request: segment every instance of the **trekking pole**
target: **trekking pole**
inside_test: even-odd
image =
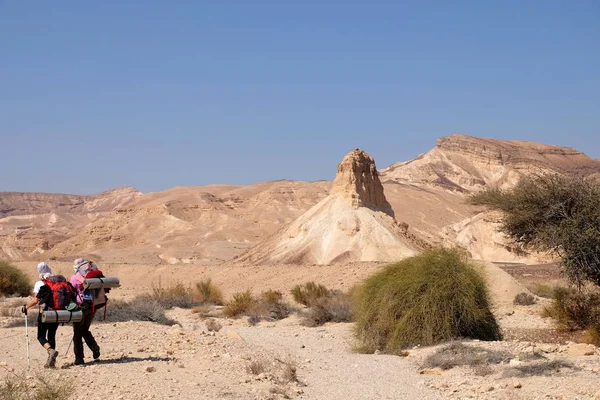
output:
[[[29,349],[28,330],[28,320],[27,311],[25,308],[25,312],[24,314],[25,318],[26,334],[26,345],[27,353],[28,371],[30,368],[30,353]]]
[[[67,349],[64,354],[67,355],[69,351],[70,347],[73,342],[73,340],[72,338],[68,345]]]

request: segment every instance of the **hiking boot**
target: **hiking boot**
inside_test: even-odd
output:
[[[44,366],[44,368],[54,368],[56,363],[56,359],[58,355],[58,351],[57,351],[54,349],[50,348],[47,350],[48,354],[48,358],[46,363]]]
[[[83,359],[76,359],[74,363],[74,365],[84,365],[85,363]]]
[[[93,356],[94,360],[97,360],[100,356],[100,349],[98,345],[97,344],[92,348]]]

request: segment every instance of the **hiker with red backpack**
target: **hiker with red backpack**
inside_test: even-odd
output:
[[[34,290],[35,298],[30,302],[22,307],[22,311],[27,317],[27,310],[37,305],[40,309],[37,322],[38,327],[37,334],[38,341],[48,351],[48,358],[44,366],[46,368],[54,368],[58,354],[55,338],[59,323],[58,322],[52,323],[42,322],[42,310],[64,310],[74,300],[75,292],[69,282],[67,282],[64,276],[60,275],[53,276],[50,267],[45,262],[40,262],[37,268],[40,279],[34,286]]]
[[[73,323],[73,338],[75,358],[74,365],[84,365],[84,354],[83,339],[91,351],[95,360],[100,357],[100,349],[95,339],[90,331],[91,324],[98,309],[105,307],[107,300],[105,294],[109,289],[84,289],[84,282],[86,278],[94,278],[103,277],[102,273],[93,262],[92,263],[81,258],[75,260],[73,268],[75,272],[70,281],[76,292],[76,300],[83,313],[82,321]]]

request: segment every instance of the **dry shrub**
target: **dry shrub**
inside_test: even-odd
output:
[[[355,297],[354,316],[356,320],[356,334],[360,342],[373,352],[377,350],[393,353],[404,348],[420,345],[431,345],[464,337],[486,340],[501,340],[500,329],[491,311],[485,282],[476,269],[459,250],[435,249],[388,266],[380,272],[367,279]]]
[[[165,313],[166,309],[163,305],[150,295],[139,295],[130,301],[124,301],[114,300],[109,302],[108,306],[106,322],[148,321],[166,325],[174,325],[174,321],[166,317]],[[98,312],[96,315],[97,320],[103,321],[103,312]]]
[[[598,347],[600,347],[600,322],[596,322],[587,328],[583,340],[583,342],[590,344],[592,344]]]
[[[203,303],[209,303],[217,305],[223,305],[223,298],[222,293],[219,287],[212,283],[211,278],[196,283],[196,295],[198,302]]]
[[[560,373],[561,369],[570,369],[574,370],[579,369],[572,364],[563,360],[556,359],[551,361],[546,360],[542,362],[532,364],[522,365],[510,368],[503,373],[503,377],[520,377],[543,376],[549,376]]]
[[[339,292],[331,292],[328,296],[319,298],[313,301],[309,309],[303,313],[303,317],[301,321],[302,325],[311,327],[323,325],[327,322],[350,322],[352,319],[352,300],[350,295],[337,291]]]
[[[251,292],[247,290],[248,291],[235,293],[232,300],[226,303],[223,312],[225,316],[230,317],[237,317],[248,313],[254,309],[258,303],[257,299],[253,297]]]
[[[219,332],[222,327],[222,326],[216,319],[212,318],[205,320],[205,324],[209,332]]]
[[[515,296],[514,301],[513,299],[513,304],[518,305],[527,306],[535,304],[536,302],[535,297],[530,294],[523,292],[521,292]]]
[[[554,298],[554,294],[556,290],[560,286],[553,286],[542,284],[536,284],[532,287],[528,287],[529,290],[535,295],[539,297],[547,298],[551,299]]]
[[[448,370],[457,366],[466,366],[473,367],[487,366],[501,363],[507,361],[511,358],[511,353],[504,351],[498,351],[490,350],[480,347],[465,345],[459,342],[453,342],[442,347],[425,359],[423,363],[423,367],[428,368],[433,368],[438,367],[444,370]]]
[[[24,297],[30,295],[33,287],[28,277],[21,271],[12,265],[2,261],[0,261],[0,296],[19,296]]]
[[[571,331],[585,329],[597,323],[600,319],[600,293],[590,293],[580,292],[574,289],[560,288],[556,288],[554,292],[554,300],[552,304],[544,309],[543,316],[553,318],[559,329]]]
[[[169,309],[174,307],[187,308],[192,308],[196,303],[194,300],[194,295],[193,290],[189,287],[185,287],[181,282],[171,286],[163,288],[159,282],[158,286],[152,288],[154,297],[164,308]]]
[[[255,360],[251,362],[247,365],[246,370],[249,374],[256,375],[266,372],[267,368],[267,364],[266,361],[261,359],[262,360]]]
[[[282,382],[287,383],[294,382],[298,382],[297,371],[297,364],[293,359],[288,359],[283,362],[281,373],[281,378]]]
[[[35,380],[35,388],[25,379],[14,377],[7,378],[0,385],[0,399],[7,400],[67,400],[74,397],[72,385],[68,382],[59,378],[50,380],[42,376],[37,376]]]
[[[329,294],[329,290],[325,286],[321,284],[317,284],[311,281],[303,284],[297,285],[292,288],[291,293],[295,301],[306,306],[310,306],[312,303],[318,299],[325,297]]]

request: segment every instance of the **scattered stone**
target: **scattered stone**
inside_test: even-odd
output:
[[[150,366],[146,368],[146,372],[147,372],[151,373],[156,371],[156,368],[151,366]]]
[[[522,388],[522,384],[517,380],[515,379],[514,378],[512,382],[513,388]]]
[[[540,348],[541,351],[545,353],[554,353],[558,351],[558,346],[549,344],[545,344],[547,345],[542,345]]]

